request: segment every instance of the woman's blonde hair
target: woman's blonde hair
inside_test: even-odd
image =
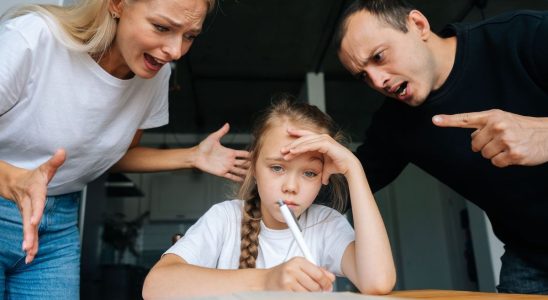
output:
[[[253,140],[248,149],[250,153],[250,168],[237,193],[237,198],[244,200],[241,234],[241,253],[239,263],[239,269],[254,268],[258,252],[258,238],[260,227],[261,212],[260,207],[260,200],[256,183],[254,177],[255,168],[267,131],[276,126],[280,126],[285,121],[314,131],[328,134],[341,144],[345,144],[346,138],[329,116],[321,111],[315,106],[306,103],[296,102],[294,98],[288,95],[281,95],[264,111],[256,121],[252,133]],[[340,211],[344,210],[347,202],[348,190],[344,176],[338,174],[330,176],[328,192],[334,208]]]
[[[55,37],[68,48],[72,50],[102,55],[108,50],[115,36],[117,21],[111,15],[109,9],[110,0],[79,0],[75,3],[67,6],[62,6],[47,4],[33,4],[17,7],[7,12],[2,18],[13,18],[30,13],[37,13],[45,18]],[[208,5],[208,12],[212,11],[215,5],[215,0],[205,0]],[[119,0],[127,3],[140,0]]]

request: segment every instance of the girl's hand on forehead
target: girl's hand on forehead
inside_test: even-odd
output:
[[[351,151],[336,141],[330,136],[327,134],[322,134],[306,130],[289,128],[287,133],[298,138],[281,149],[281,153],[285,160],[290,160],[301,154],[309,152],[318,152],[322,154],[324,159],[324,162],[322,174],[322,184],[329,184],[329,177],[333,174],[341,174],[346,175],[352,164],[360,163]]]

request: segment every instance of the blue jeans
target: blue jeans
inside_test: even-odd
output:
[[[525,251],[517,251],[505,246],[505,254],[501,257],[502,265],[499,283],[497,290],[501,293],[541,294],[548,294],[548,253]]]
[[[15,203],[0,197],[0,298],[5,299],[79,299],[80,252],[79,237],[79,232],[77,228],[79,192],[62,195],[47,197],[44,212],[39,228],[39,250],[33,261],[29,265],[25,264],[25,258],[26,254],[22,249],[23,232],[21,215]]]

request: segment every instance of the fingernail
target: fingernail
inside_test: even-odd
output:
[[[26,241],[23,241],[22,244],[22,251],[26,251]]]
[[[432,120],[433,120],[433,122],[437,123],[441,123],[442,121],[442,117],[441,117],[437,115],[435,116],[434,116]]]

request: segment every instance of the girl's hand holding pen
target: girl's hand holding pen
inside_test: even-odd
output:
[[[292,136],[298,137],[296,140],[281,149],[281,152],[285,160],[289,160],[303,153],[315,151],[323,154],[325,160],[322,175],[322,183],[325,185],[329,183],[329,177],[333,174],[341,174],[346,175],[351,166],[359,162],[352,152],[347,148],[340,144],[327,134],[321,134],[306,130],[287,129],[288,133]]]
[[[310,291],[314,291],[318,292],[323,291],[331,291],[333,287],[332,284],[335,279],[334,275],[328,271],[315,265],[302,257],[295,257],[290,260],[275,267],[268,269],[266,275],[265,290],[283,290],[299,292]]]

